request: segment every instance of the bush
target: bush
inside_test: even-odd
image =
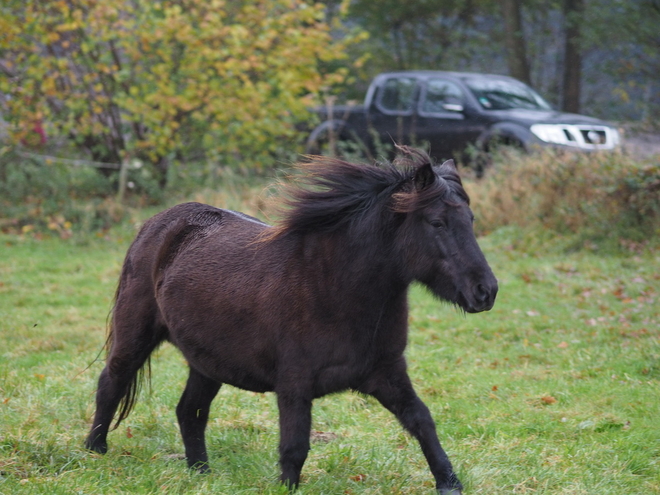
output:
[[[25,158],[9,148],[0,149],[0,230],[12,233],[25,232],[52,233],[65,237],[71,236],[74,230],[93,231],[107,228],[123,219],[126,210],[114,200],[116,189],[116,173],[108,178],[93,168],[71,166],[59,162]]]
[[[23,153],[18,149],[0,147],[0,231],[13,234],[28,233],[39,236],[52,235],[68,237],[78,232],[84,234],[106,230],[130,217],[142,217],[146,213],[139,211],[148,206],[163,208],[175,203],[188,200],[200,201],[236,209],[246,208],[251,215],[259,215],[264,207],[262,194],[268,183],[272,182],[273,170],[267,177],[207,160],[188,163],[175,162],[169,171],[169,184],[164,190],[159,187],[157,174],[147,162],[129,165],[126,181],[127,187],[123,201],[118,199],[119,171],[102,172],[92,167],[73,165],[70,160],[51,160],[39,155]]]
[[[465,185],[472,199],[472,207],[477,219],[475,227],[478,234],[484,235],[506,226],[514,226],[515,236],[524,240],[532,250],[558,240],[576,247],[604,245],[606,240],[628,247],[644,245],[660,233],[660,164],[651,160],[640,162],[619,153],[587,154],[568,154],[548,153],[528,155],[510,153],[497,156],[494,167],[480,180],[465,179]],[[209,161],[178,164],[170,170],[170,184],[166,190],[159,190],[156,178],[148,166],[130,169],[128,173],[129,191],[123,203],[116,201],[118,172],[106,176],[91,168],[24,158],[9,148],[0,149],[0,231],[13,233],[30,232],[68,237],[77,232],[85,233],[102,231],[140,212],[133,209],[156,204],[161,208],[190,199],[246,211],[253,215],[261,215],[267,208],[267,184],[273,182],[272,175],[260,177]]]
[[[660,233],[660,164],[652,159],[642,162],[620,153],[573,153],[545,152],[532,155],[509,153],[498,156],[494,166],[480,181],[466,181],[466,187],[473,201],[477,232],[483,235],[503,226],[514,225],[526,229],[550,231],[556,235],[572,236],[577,239],[596,241],[613,238],[641,242],[645,242]]]

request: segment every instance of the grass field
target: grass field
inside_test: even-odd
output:
[[[465,493],[494,495],[515,493],[629,495],[660,494],[660,251],[602,257],[587,251],[570,254],[557,251],[535,256],[520,247],[518,230],[502,229],[480,241],[501,285],[498,299],[492,312],[468,316],[431,298],[420,286],[411,289],[410,344],[407,354],[414,384],[434,415],[442,442],[466,487]],[[283,494],[285,490],[277,484],[277,414],[274,397],[224,387],[214,402],[207,434],[212,474],[192,475],[185,466],[174,411],[186,377],[185,363],[173,347],[164,346],[153,361],[153,391],[144,390],[138,407],[123,425],[109,435],[110,451],[102,457],[81,448],[93,413],[93,394],[103,358],[95,360],[104,343],[106,321],[120,265],[135,229],[128,225],[100,237],[37,240],[28,236],[0,236],[0,493],[96,494],[115,493],[154,493]],[[418,446],[375,401],[349,392],[315,401],[313,446],[304,469],[300,494],[433,494],[433,481]]]

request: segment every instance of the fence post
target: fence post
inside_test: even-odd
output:
[[[117,196],[117,202],[122,203],[124,198],[127,185],[127,178],[129,165],[128,160],[124,159],[122,161],[119,173],[119,180]]]

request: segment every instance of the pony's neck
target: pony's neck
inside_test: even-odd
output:
[[[391,243],[385,242],[382,237],[377,235],[359,237],[342,232],[328,234],[308,235],[300,239],[303,257],[308,268],[313,271],[318,271],[320,277],[331,281],[334,289],[346,292],[405,292],[409,284],[399,275],[398,265]]]

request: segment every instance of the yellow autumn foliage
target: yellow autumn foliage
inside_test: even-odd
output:
[[[0,38],[0,90],[5,96],[4,118],[10,123],[13,138],[19,142],[32,132],[37,119],[46,127],[48,134],[66,137],[86,149],[99,161],[118,162],[136,157],[160,164],[195,147],[214,156],[247,156],[258,165],[260,158],[276,152],[282,141],[295,135],[295,124],[307,118],[307,108],[316,101],[319,91],[343,80],[345,70],[323,71],[322,67],[345,58],[345,47],[361,35],[334,40],[324,17],[324,5],[301,0],[161,0],[118,0],[110,3],[97,0],[47,0],[36,2],[8,0],[0,12],[0,28],[6,26]]]

